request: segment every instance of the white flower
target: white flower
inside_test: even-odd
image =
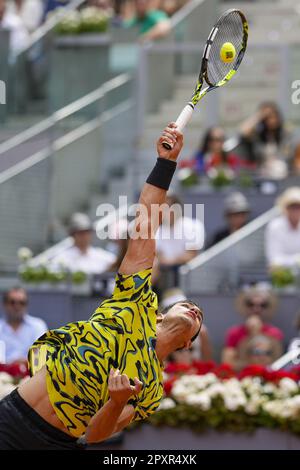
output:
[[[244,407],[245,406],[247,402],[246,398],[244,394],[240,393],[241,394],[225,394],[223,398],[224,398],[224,403],[226,408],[231,411],[234,411],[240,407]]]
[[[288,394],[297,393],[295,392],[299,391],[299,388],[295,381],[287,377],[283,378],[282,378],[279,383],[279,387],[285,392]]]
[[[269,382],[267,383],[266,384],[262,386],[262,391],[267,394],[276,394],[277,390],[277,387],[272,383]]]
[[[179,381],[177,381],[173,387],[172,392],[172,394],[176,400],[180,402],[185,401],[185,400],[189,393],[187,389],[184,385],[184,384],[179,383]]]
[[[228,396],[224,396],[224,403],[226,408],[231,411],[235,411],[239,407],[239,403],[238,402],[234,397]]]
[[[5,372],[0,372],[0,386],[2,386],[2,384],[9,384],[13,383],[13,379],[11,375]]]
[[[248,414],[253,415],[257,414],[259,410],[260,406],[257,402],[251,400],[249,401],[248,401],[245,407],[245,410]]]
[[[208,394],[204,392],[203,392],[196,394],[192,394],[188,396],[187,395],[186,402],[187,404],[199,406],[202,410],[206,411],[210,408],[211,404],[211,400]]]
[[[207,388],[207,392],[211,398],[213,398],[217,396],[223,396],[223,393],[224,395],[226,389],[225,388],[224,384],[220,382],[216,382],[218,383],[214,383]]]
[[[31,250],[29,248],[25,247],[20,247],[17,252],[18,259],[23,262],[25,262],[32,258],[33,254]]]
[[[164,398],[161,402],[158,408],[158,411],[168,409],[174,408],[176,405],[176,403],[170,398]]]

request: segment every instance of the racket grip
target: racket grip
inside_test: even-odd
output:
[[[177,127],[177,131],[178,129],[181,133],[183,130],[190,120],[192,116],[194,109],[194,107],[192,103],[188,103],[183,109],[176,121]],[[174,147],[172,145],[166,142],[162,142],[164,143],[162,144],[166,149],[170,150]]]

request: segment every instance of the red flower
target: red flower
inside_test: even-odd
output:
[[[213,371],[215,369],[216,365],[213,361],[201,362],[203,361],[193,361],[192,366],[195,371],[197,375],[203,375]]]
[[[177,379],[176,375],[175,377],[174,375],[173,377],[164,382],[164,389],[165,395],[170,395],[172,391],[173,386]]]
[[[299,376],[296,371],[292,370],[288,371],[282,370],[275,371],[264,367],[260,365],[251,365],[242,370],[239,375],[239,379],[246,377],[260,377],[266,381],[272,382],[276,383],[280,381],[280,379],[288,377],[295,381],[299,380]]]
[[[191,365],[183,363],[170,363],[166,366],[165,371],[168,374],[178,374],[187,373],[190,371],[191,367]]]
[[[212,371],[218,378],[223,379],[228,379],[236,376],[235,372],[229,364],[222,364],[218,366]]]
[[[1,364],[0,365],[0,372],[5,372],[12,376],[13,377],[18,377],[22,378],[28,375],[28,369],[26,365],[24,363],[20,362],[21,363]]]

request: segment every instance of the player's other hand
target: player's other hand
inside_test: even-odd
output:
[[[171,160],[176,161],[178,157],[183,146],[183,134],[177,130],[177,126],[175,122],[171,122],[164,130],[161,136],[157,142],[157,150],[159,157]],[[173,146],[173,148],[169,150],[163,146],[163,142],[166,142]]]
[[[118,404],[125,405],[131,396],[139,394],[142,388],[142,383],[136,377],[134,380],[135,385],[133,386],[131,385],[127,375],[125,374],[121,374],[119,370],[115,370],[111,369],[108,381],[108,389],[111,400]]]

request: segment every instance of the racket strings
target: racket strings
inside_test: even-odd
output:
[[[207,79],[210,85],[215,85],[225,77],[237,64],[239,53],[244,47],[244,30],[242,20],[240,14],[234,10],[224,17],[217,26],[218,30],[211,46],[211,47],[208,59],[207,72]],[[220,56],[220,50],[225,42],[229,42],[234,45],[236,52],[235,58],[232,62],[228,63],[223,62]]]

